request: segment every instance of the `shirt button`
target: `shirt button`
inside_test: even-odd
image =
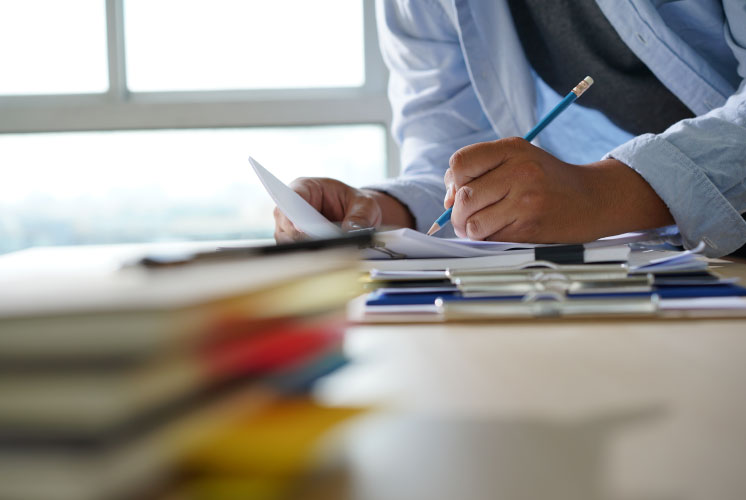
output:
[[[637,33],[636,36],[638,39],[642,44],[646,44],[646,39],[639,33]]]
[[[717,249],[718,247],[711,239],[705,236],[705,237],[702,238],[702,242],[703,240],[705,244],[713,249]]]

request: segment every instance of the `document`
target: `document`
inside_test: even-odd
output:
[[[263,185],[277,206],[293,223],[299,229],[314,239],[339,237],[343,234],[343,230],[331,222],[311,206],[308,202],[273,175],[250,156],[249,161]]]
[[[658,251],[636,252],[632,253],[629,264],[631,269],[637,272],[689,271],[702,270],[707,268],[707,261],[699,258],[699,254],[706,248],[704,242],[700,242],[694,249],[688,250],[682,252],[672,251]]]
[[[546,256],[557,252],[566,254],[572,248],[578,262],[622,261],[627,259],[629,251],[626,243],[649,240],[657,235],[649,233],[629,233],[602,239],[583,245],[553,245],[482,241],[454,238],[438,238],[406,228],[376,233],[373,246],[364,252],[365,259],[440,259],[463,258],[492,258],[489,265],[515,265],[536,260],[540,254]],[[342,229],[327,219],[301,197],[250,156],[249,161],[263,185],[278,207],[298,229],[313,238],[325,238],[336,237],[343,233]],[[435,269],[429,266],[418,269]],[[504,262],[494,262],[498,258]],[[534,250],[547,248],[540,252]],[[479,265],[488,264],[480,261]],[[431,265],[439,265],[432,261]]]

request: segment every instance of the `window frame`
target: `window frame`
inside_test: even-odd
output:
[[[107,92],[98,94],[18,95],[0,95],[0,134],[87,131],[205,128],[228,128],[362,124],[379,124],[385,126],[387,139],[386,176],[398,174],[398,149],[390,134],[391,113],[386,94],[388,73],[380,54],[377,37],[374,0],[363,0],[364,32],[365,83],[360,87],[297,89],[265,89],[153,92],[130,92],[126,85],[126,67],[124,29],[124,0],[105,0],[109,88]]]

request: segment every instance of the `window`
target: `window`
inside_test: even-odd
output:
[[[145,91],[356,87],[364,85],[364,39],[363,6],[360,1],[342,0],[283,0],[277,1],[213,0],[208,3],[198,0],[126,0],[124,17],[128,87],[134,91]]]
[[[270,2],[251,0],[1,0],[0,5],[0,63],[17,75],[0,81],[0,173],[0,253],[38,244],[74,244],[186,239],[214,239],[272,237],[271,203],[248,166],[247,157],[252,154],[286,182],[300,175],[333,176],[356,186],[376,181],[397,170],[388,131],[388,106],[385,95],[386,74],[377,49],[372,0],[278,0]]]
[[[106,19],[105,4],[100,0],[67,0],[63,2],[52,0],[5,0],[0,2],[0,66],[2,73],[0,80],[0,94],[52,94],[75,93],[102,93],[108,90],[106,36]]]

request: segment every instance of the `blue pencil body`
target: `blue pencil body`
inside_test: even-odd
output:
[[[527,133],[524,137],[524,139],[530,142],[565,109],[576,100],[578,96],[573,92],[571,91],[546,115],[540,120],[538,124]],[[452,207],[449,207],[434,223],[442,228],[444,225],[450,221],[452,211]]]
[[[574,92],[569,92],[539,123],[524,136],[525,140],[530,142],[550,123],[563,111],[579,97]]]

